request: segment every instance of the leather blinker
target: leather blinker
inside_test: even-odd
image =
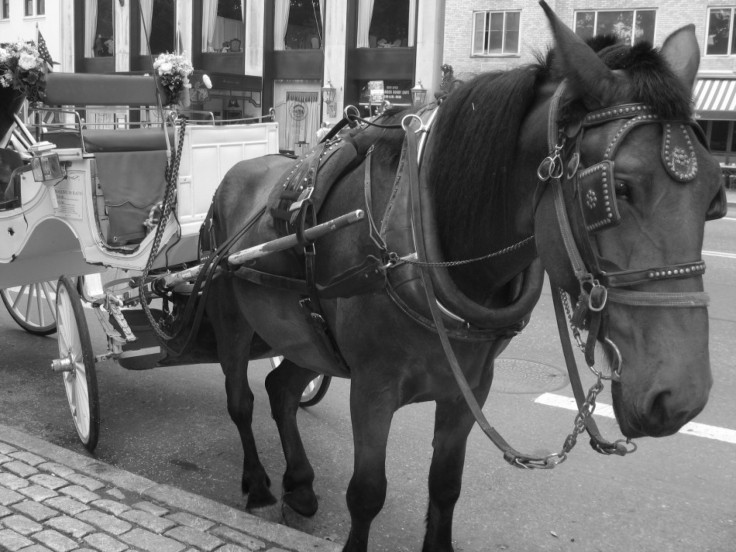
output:
[[[681,183],[692,181],[696,176],[698,168],[698,164],[691,133],[689,126],[684,124],[679,124],[663,123],[662,125],[664,134],[661,153],[663,165],[671,177]]]
[[[590,232],[596,232],[617,225],[621,218],[617,206],[615,197],[614,162],[606,160],[588,168],[579,171],[577,175],[577,192],[586,229]]]

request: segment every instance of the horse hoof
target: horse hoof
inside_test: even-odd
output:
[[[268,521],[276,523],[283,524],[284,519],[283,517],[281,505],[276,501],[274,503],[266,506],[252,507],[248,505],[246,507],[246,512]]]
[[[317,512],[318,506],[318,502],[316,496],[311,488],[301,487],[283,494],[282,499],[284,503],[297,513],[306,517],[311,517]]]

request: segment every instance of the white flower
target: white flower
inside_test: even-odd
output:
[[[161,63],[158,69],[158,71],[160,75],[169,74],[172,72],[173,68],[172,62],[166,61],[165,62]]]
[[[27,53],[23,52],[20,56],[18,62],[19,67],[27,71],[35,68],[37,64],[37,59],[34,55]]]
[[[202,77],[202,81],[207,89],[211,89],[212,87],[212,83],[209,76],[206,74],[205,73]]]
[[[8,50],[4,48],[0,47],[0,63],[7,63],[11,56],[11,52]]]

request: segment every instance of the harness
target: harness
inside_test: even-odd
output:
[[[622,362],[618,348],[606,334],[603,323],[608,302],[632,306],[686,308],[708,306],[709,298],[706,292],[644,292],[629,288],[643,282],[694,277],[704,274],[706,264],[701,260],[652,268],[625,270],[599,254],[591,239],[591,234],[620,223],[615,192],[614,159],[619,146],[633,129],[646,124],[661,124],[663,132],[661,159],[668,173],[678,182],[687,183],[696,177],[698,166],[693,141],[693,133],[704,143],[699,127],[692,121],[661,121],[645,104],[627,104],[589,113],[579,126],[561,131],[558,126],[559,104],[565,90],[564,80],[552,97],[548,123],[549,154],[538,167],[539,184],[534,201],[534,212],[547,188],[552,188],[555,213],[566,252],[578,286],[578,301],[571,315],[566,292],[561,289],[553,295],[558,328],[572,388],[578,407],[573,429],[564,441],[561,451],[543,457],[524,454],[512,448],[487,421],[464,376],[451,346],[435,296],[425,248],[421,237],[415,240],[429,306],[446,356],[461,391],[480,428],[503,453],[506,461],[518,468],[552,468],[564,461],[576,443],[579,434],[587,430],[592,448],[602,454],[624,455],[636,451],[636,445],[623,438],[612,443],[602,437],[592,417],[597,396],[603,388],[602,379],[619,380]],[[580,167],[580,150],[585,130],[619,119],[622,124],[605,150],[604,159],[590,167]],[[567,327],[566,313],[578,344],[585,354],[586,362],[598,378],[586,395],[580,379]],[[611,377],[594,368],[594,346],[600,336],[615,361]],[[410,123],[405,123],[409,152],[417,152],[416,132],[425,138],[428,128],[420,124],[416,131],[410,130]],[[722,190],[709,211],[709,219],[723,216],[724,202]],[[419,196],[419,178],[417,165],[410,167],[412,194]],[[413,223],[415,235],[421,236],[421,211],[414,200]],[[580,338],[580,329],[588,329],[587,343]],[[566,147],[569,138],[575,138],[573,148]]]

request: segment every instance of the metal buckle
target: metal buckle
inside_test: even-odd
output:
[[[289,208],[289,212],[295,212],[300,210],[305,201],[308,201],[311,197],[314,191],[314,186],[307,186],[302,192],[299,197]]]

